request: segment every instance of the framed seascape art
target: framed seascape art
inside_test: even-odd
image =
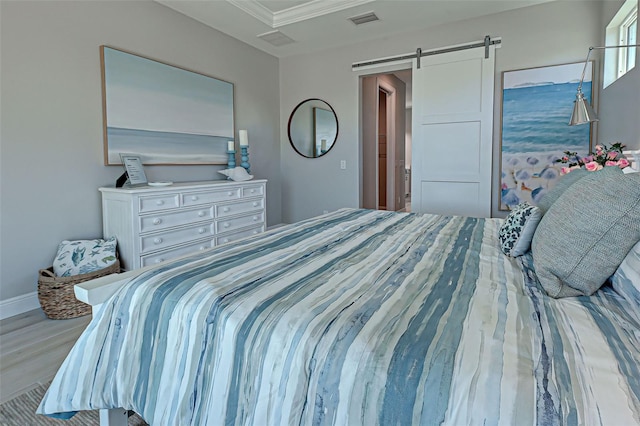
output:
[[[577,89],[584,65],[583,62],[568,64],[502,72],[502,113],[501,136],[500,177],[500,210],[509,210],[524,201],[534,203],[552,187],[560,176],[561,164],[556,162],[567,151],[577,152],[578,156],[586,156],[590,151],[592,130],[590,125],[568,126]],[[584,94],[591,102],[592,92],[593,61],[589,62],[582,88]]]
[[[234,87],[232,83],[105,46],[101,46],[105,165],[121,164],[121,154],[139,156],[144,164],[227,164],[227,141],[234,140]]]

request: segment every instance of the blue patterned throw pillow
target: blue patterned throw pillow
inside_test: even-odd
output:
[[[530,248],[534,233],[542,217],[542,211],[538,207],[530,205],[526,202],[520,204],[513,209],[503,223],[499,232],[499,241],[501,250],[508,256],[515,257],[521,256],[528,252]]]
[[[102,239],[88,240],[62,241],[58,247],[58,251],[53,263],[54,275],[61,277],[65,277],[93,272],[106,268],[116,262],[116,246],[117,242],[115,236],[106,240]]]

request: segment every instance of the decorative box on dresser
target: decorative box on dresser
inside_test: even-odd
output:
[[[102,194],[103,233],[105,238],[116,236],[121,262],[126,271],[150,265],[262,232],[266,229],[266,180],[252,180],[243,182],[221,181],[177,183],[167,187],[135,187],[123,188],[105,187],[99,188]]]

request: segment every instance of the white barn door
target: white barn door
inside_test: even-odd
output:
[[[476,48],[423,57],[419,69],[414,58],[413,65],[412,168],[412,212],[483,217],[489,217],[491,213],[491,187],[493,106],[495,48],[492,44],[489,48],[489,57],[485,59],[485,48]]]

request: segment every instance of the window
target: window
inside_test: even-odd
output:
[[[621,7],[606,28],[606,46],[637,44],[638,24],[638,0],[627,0]],[[635,67],[637,52],[637,47],[630,47],[628,48],[614,48],[606,49],[604,53],[604,72],[603,81],[604,87],[606,87]]]
[[[638,11],[636,7],[626,18],[619,27],[620,41],[620,45],[637,44],[637,37]],[[636,47],[629,48],[625,48],[621,49],[619,57],[618,74],[619,76],[623,75],[635,66],[636,58]]]

